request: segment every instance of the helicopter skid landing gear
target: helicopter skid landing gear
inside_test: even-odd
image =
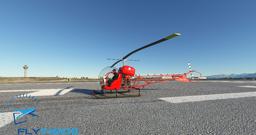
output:
[[[92,96],[97,99],[115,98],[119,98],[132,97],[137,97],[141,96],[141,92],[140,89],[135,89],[131,90],[111,90],[113,91],[105,90],[101,90],[100,92],[98,91],[94,91],[93,95]]]

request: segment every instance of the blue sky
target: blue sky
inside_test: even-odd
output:
[[[22,66],[27,63],[30,67],[29,72],[30,76],[87,76],[92,77],[97,76],[101,69],[113,63],[113,61],[107,61],[106,58],[120,58],[130,51],[175,32],[180,32],[182,36],[143,51],[132,56],[131,59],[139,59],[141,62],[132,62],[128,63],[137,68],[138,73],[142,74],[153,73],[184,73],[187,69],[187,61],[192,62],[193,68],[201,72],[205,75],[220,74],[256,72],[255,52],[256,48],[256,20],[255,16],[256,10],[256,1],[250,0],[242,1],[244,0],[207,0],[160,0],[156,1],[146,0],[133,0],[129,1],[121,0],[43,0],[39,1],[31,0],[16,0],[11,1],[0,1],[0,76],[23,76]]]

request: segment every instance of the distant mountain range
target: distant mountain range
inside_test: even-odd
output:
[[[207,76],[208,79],[249,79],[256,78],[256,73],[244,73],[240,74],[223,74],[215,75]]]

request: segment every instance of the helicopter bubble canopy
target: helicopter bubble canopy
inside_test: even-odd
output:
[[[108,67],[103,68],[100,73],[98,77],[99,81],[100,89],[102,89],[102,87],[107,85],[107,80],[112,78],[114,76],[113,71],[115,68],[117,72],[118,71],[117,68],[108,66]]]

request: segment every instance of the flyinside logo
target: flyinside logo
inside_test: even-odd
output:
[[[79,129],[77,128],[40,128],[42,129],[38,128],[33,128],[30,130],[26,128],[22,128],[18,129],[18,135],[79,135]]]
[[[79,135],[79,129],[77,128],[36,128],[29,126],[29,121],[30,123],[32,118],[33,119],[39,117],[37,114],[37,110],[36,107],[39,101],[38,100],[36,97],[24,94],[13,97],[5,103],[5,109],[8,109],[12,115],[11,117],[13,120],[14,125],[18,127],[17,132],[18,135]]]

